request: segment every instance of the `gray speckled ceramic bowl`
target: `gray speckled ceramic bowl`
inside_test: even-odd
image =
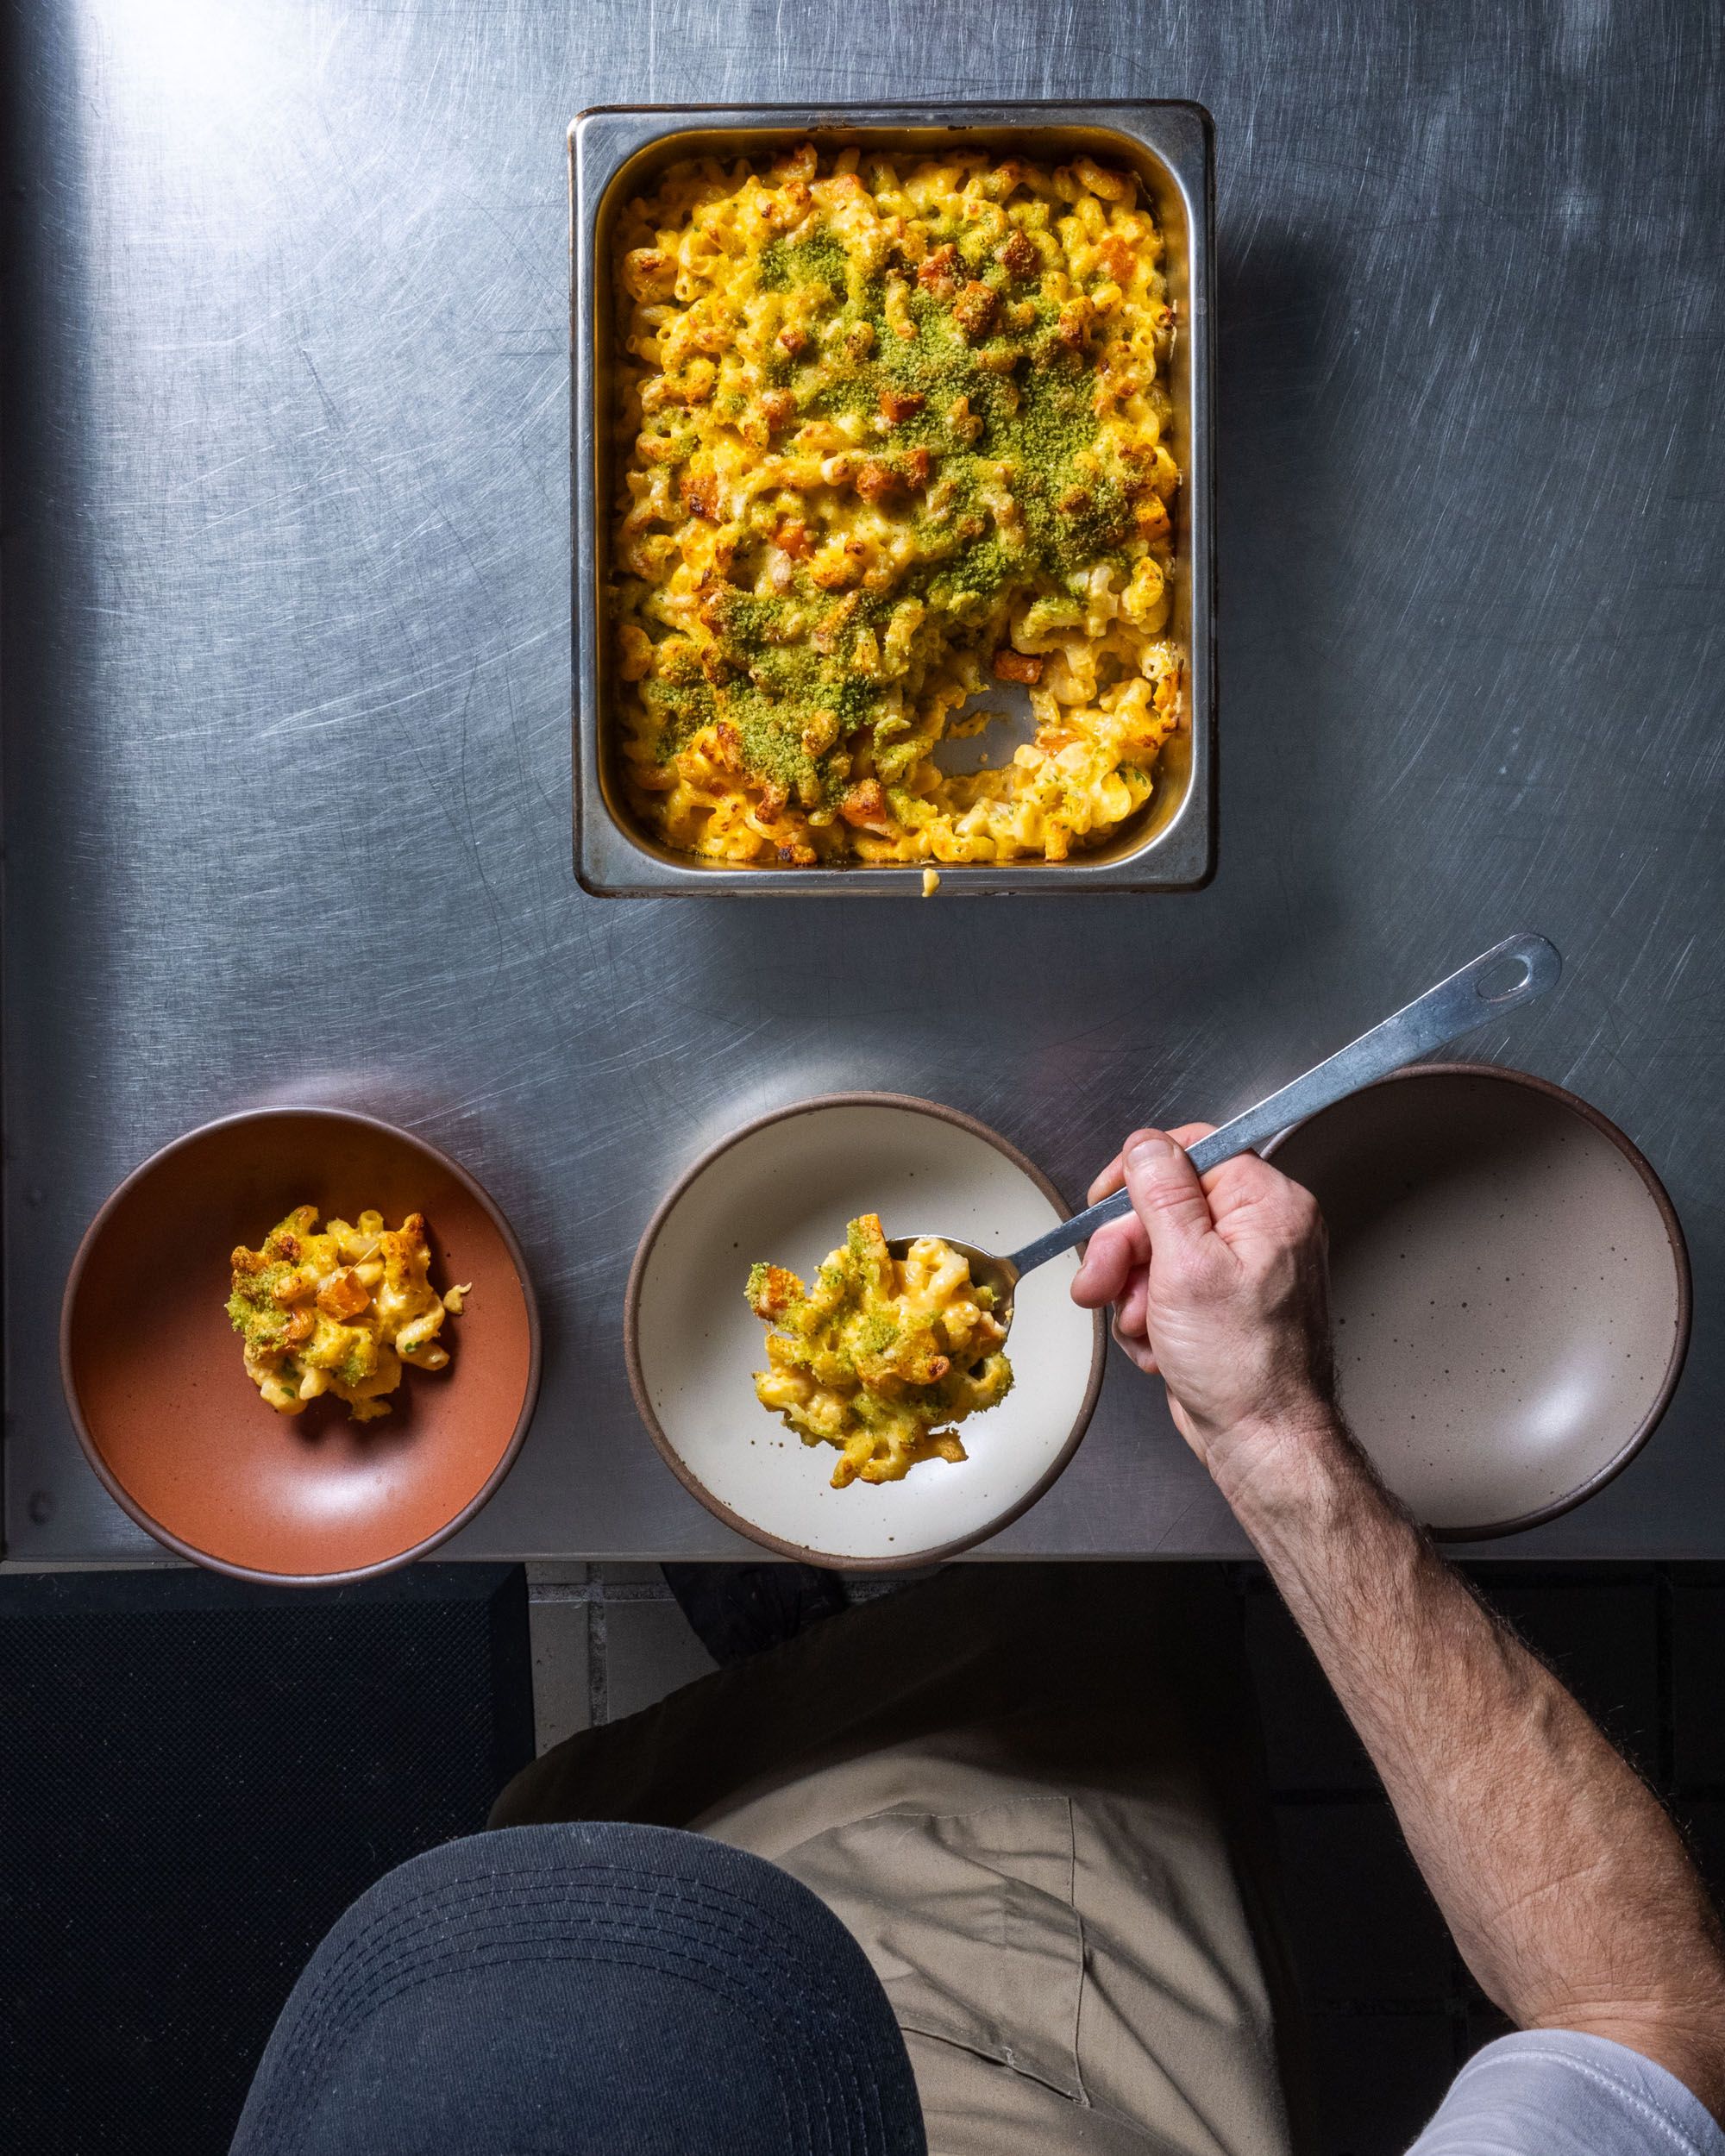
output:
[[[1418,1066],[1341,1101],[1284,1135],[1271,1150],[1276,1166],[1315,1193],[1329,1225],[1339,1382],[1345,1412],[1389,1486],[1442,1538],[1458,1540],[1509,1533],[1553,1518],[1604,1486],[1647,1441],[1676,1388],[1691,1325],[1690,1271],[1681,1225],[1658,1176],[1626,1136],[1590,1105],[1544,1080],[1482,1065]]]

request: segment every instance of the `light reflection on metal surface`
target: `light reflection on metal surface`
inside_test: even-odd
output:
[[[78,11],[99,40],[104,71],[130,95],[148,97],[160,116],[177,126],[221,123],[221,117],[279,75],[279,41],[274,38],[268,9],[235,8],[225,0],[168,0],[166,4],[141,8],[111,0],[110,4]]]
[[[206,12],[171,0],[46,0],[14,12],[10,394],[4,407],[8,1537],[18,1558],[150,1557],[83,1466],[60,1397],[53,1345],[60,1289],[80,1230],[126,1169],[201,1119],[302,1089],[411,1122],[481,1175],[527,1244],[547,1324],[543,1406],[514,1474],[459,1545],[467,1553],[739,1554],[662,1467],[634,1418],[618,1332],[627,1264],[654,1203],[701,1144],[762,1108],[837,1084],[950,1101],[1005,1131],[1076,1200],[1138,1116],[1226,1119],[1515,920],[1537,921],[1565,953],[1564,992],[1468,1046],[1568,1083],[1627,1127],[1668,1181],[1691,1238],[1700,1307],[1717,1303],[1725,1250],[1725,854],[1717,834],[1718,481],[1701,449],[1725,351],[1709,167],[1670,146],[1706,139],[1720,76],[1697,12],[1595,9],[1587,22],[1470,0],[1444,9],[1079,0],[1013,11],[889,0],[841,17],[664,0],[506,9],[438,0],[329,9],[269,0],[232,9],[267,60],[175,91],[135,52],[195,39]],[[1195,97],[1217,117],[1224,773],[1220,874],[1196,896],[668,906],[587,899],[569,873],[567,123],[596,103],[1061,96]],[[997,1553],[1239,1552],[1243,1545],[1155,1396],[1120,1360],[1072,1468]],[[1702,1325],[1674,1407],[1647,1455],[1594,1502],[1515,1544],[1517,1552],[1725,1555],[1725,1330]]]

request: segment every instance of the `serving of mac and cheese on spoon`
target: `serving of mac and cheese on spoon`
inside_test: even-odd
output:
[[[973,1283],[967,1259],[940,1239],[917,1238],[894,1256],[877,1215],[868,1213],[850,1222],[844,1245],[831,1253],[807,1288],[796,1274],[764,1262],[751,1268],[746,1292],[750,1308],[768,1324],[768,1369],[756,1374],[756,1397],[807,1445],[831,1444],[842,1454],[831,1476],[834,1487],[899,1480],[920,1461],[967,1457],[955,1426],[1004,1399],[1013,1380],[990,1288]]]
[[[877,1214],[852,1220],[845,1248],[826,1260],[812,1290],[781,1269],[757,1264],[750,1275],[748,1298],[756,1314],[781,1328],[767,1340],[771,1369],[756,1376],[756,1395],[808,1443],[832,1442],[844,1453],[832,1482],[897,1480],[923,1458],[967,1457],[950,1424],[1004,1398],[1012,1374],[1003,1351],[1020,1279],[1131,1211],[1130,1196],[1122,1188],[1059,1223],[1010,1255],[993,1254],[960,1241],[926,1236],[887,1241]],[[1201,1175],[1435,1048],[1545,993],[1559,977],[1561,957],[1545,937],[1524,933],[1502,940],[1325,1061],[1189,1146],[1189,1158]]]

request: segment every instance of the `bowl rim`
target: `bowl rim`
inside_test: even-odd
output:
[[[891,1091],[841,1090],[812,1096],[755,1116],[703,1150],[681,1174],[657,1205],[640,1238],[630,1270],[624,1305],[624,1342],[630,1388],[638,1413],[662,1458],[684,1488],[719,1520],[749,1539],[794,1560],[820,1567],[853,1571],[886,1571],[919,1568],[944,1561],[1000,1532],[1042,1498],[1068,1466],[1092,1420],[1106,1371],[1107,1336],[1101,1311],[1093,1313],[1093,1345],[1087,1387],[1074,1421],[1057,1455],[1032,1488],[978,1529],[947,1543],[890,1557],[837,1556],[781,1538],[747,1520],[712,1494],[681,1457],[654,1413],[639,1356],[640,1298],[653,1251],[672,1212],[694,1181],[721,1156],[743,1140],[773,1125],[813,1112],[832,1108],[872,1106],[910,1111],[936,1118],[982,1138],[1030,1179],[1065,1220],[1072,1212],[1054,1183],[1011,1142],[975,1116],[919,1096]]]
[[[1479,1062],[1455,1061],[1411,1065],[1378,1080],[1277,1133],[1260,1156],[1270,1161],[1294,1132],[1345,1106],[1352,1099],[1383,1087],[1427,1077],[1490,1078],[1507,1081],[1545,1096],[1577,1116],[1615,1145],[1640,1179],[1659,1213],[1667,1237],[1677,1280],[1676,1325],[1667,1367],[1649,1409],[1620,1449],[1572,1491],[1552,1502],[1506,1520],[1478,1525],[1424,1527],[1434,1541],[1447,1543],[1493,1540],[1544,1525],[1577,1508],[1616,1477],[1643,1449],[1663,1419],[1682,1376],[1690,1341],[1693,1311],[1691,1266],[1686,1240],[1677,1210],[1656,1170],[1632,1139],[1603,1111],[1557,1082],[1516,1069]]]
[[[269,1585],[316,1588],[351,1584],[405,1567],[449,1539],[480,1511],[506,1476],[519,1453],[537,1404],[543,1363],[543,1328],[537,1298],[521,1244],[505,1216],[485,1188],[461,1163],[423,1137],[365,1112],[323,1105],[288,1103],[239,1110],[197,1125],[148,1155],[122,1178],[96,1213],[78,1242],[62,1292],[59,1338],[60,1376],[65,1402],[85,1458],[108,1493],[135,1524],[181,1557],[232,1577]],[[105,1459],[86,1421],[72,1372],[72,1315],[90,1257],[115,1211],[135,1187],[169,1158],[223,1129],[293,1117],[357,1125],[405,1143],[449,1174],[479,1202],[500,1235],[522,1290],[529,1331],[529,1363],[521,1409],[505,1448],[481,1488],[447,1524],[405,1550],[364,1566],[315,1573],[272,1571],[218,1557],[180,1537],[154,1518],[122,1484]]]

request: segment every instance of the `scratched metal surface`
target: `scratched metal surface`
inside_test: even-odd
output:
[[[640,1555],[737,1551],[662,1469],[629,1407],[618,1329],[626,1261],[656,1194],[699,1146],[762,1106],[832,1084],[916,1089],[980,1113],[1030,1150],[1072,1195],[1138,1114],[1225,1116],[1512,927],[1544,929],[1571,960],[1560,994],[1476,1048],[1571,1084],[1624,1124],[1668,1178],[1694,1244],[1699,1320],[1689,1373],[1664,1431],[1616,1486],[1513,1551],[1725,1553],[1725,1346],[1717,1317],[1725,1246],[1725,856],[1716,828],[1721,728],[1721,66],[1716,11],[1633,0],[1386,8],[1377,0],[1090,0],[1010,10],[908,0],[853,9],[281,0],[20,0],[11,137],[17,378],[8,410],[7,1316],[10,1553],[38,1560],[151,1555],[83,1468],[59,1398],[53,1336],[60,1285],[81,1226],[122,1172],[186,1125],[254,1100],[310,1095],[397,1115],[458,1153],[503,1200],[532,1257],[549,1325],[543,1405],[517,1470],[460,1551]],[[1217,117],[1220,175],[1222,850],[1217,881],[1200,896],[1001,901],[625,904],[584,898],[569,872],[565,123],[598,101],[1089,94],[1198,97]],[[1239,1540],[1145,1388],[1120,1364],[1071,1471],[996,1547],[1005,1554],[1233,1551]]]

